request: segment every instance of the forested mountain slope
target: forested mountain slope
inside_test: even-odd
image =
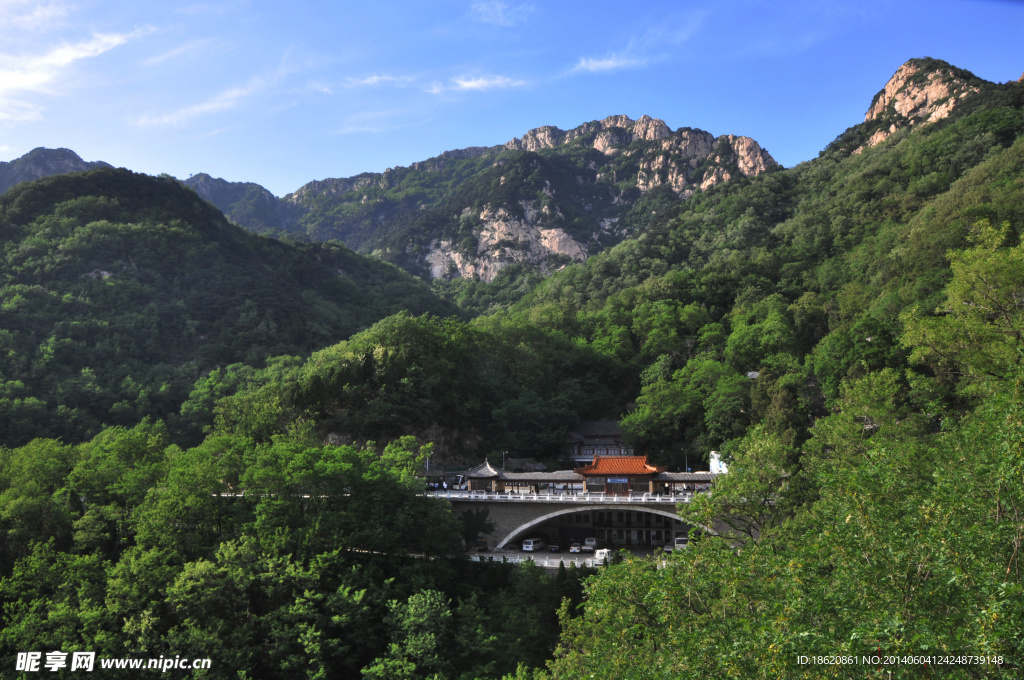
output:
[[[60,436],[69,442],[96,433],[101,424],[135,424],[142,416],[173,419],[195,378],[214,367],[242,361],[259,367],[268,356],[302,354],[343,338],[398,310],[447,314],[453,311],[423,284],[390,265],[358,256],[339,243],[293,245],[252,235],[226,222],[220,212],[172,179],[147,177],[124,170],[105,169],[81,174],[60,175],[20,185],[0,197],[0,297],[0,442],[17,445],[37,436]]]
[[[716,137],[704,131],[687,128],[672,131],[662,121],[645,116],[635,121],[625,116],[613,116],[566,131],[550,126],[534,129],[502,146],[451,151],[426,161],[353,177],[310,182],[272,206],[256,185],[230,184],[201,174],[186,181],[238,223],[255,230],[298,232],[313,240],[340,239],[358,252],[371,253],[430,279],[460,279],[489,282],[510,264],[545,274],[568,262],[579,260],[640,231],[663,203],[675,203],[716,184],[765,172],[778,165],[753,139],[728,135]]]

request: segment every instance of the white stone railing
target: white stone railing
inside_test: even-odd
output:
[[[454,490],[426,490],[425,494],[431,497],[451,500],[503,502],[589,504],[620,504],[657,503],[674,504],[691,502],[695,494],[700,492],[691,492],[668,494],[637,493],[623,494],[609,494],[601,492],[557,493],[524,493]]]
[[[598,560],[592,557],[570,557],[555,555],[547,555],[540,553],[534,555],[518,553],[506,553],[496,552],[494,553],[476,553],[469,555],[470,561],[481,562],[498,562],[519,563],[531,561],[539,566],[547,568],[558,568],[559,564],[563,563],[567,569],[571,565],[578,567],[587,567],[604,566],[606,560],[602,559]]]

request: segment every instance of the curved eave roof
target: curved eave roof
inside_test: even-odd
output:
[[[575,472],[582,475],[651,475],[666,471],[665,466],[656,466],[648,464],[646,456],[612,456],[608,457],[596,456],[591,464],[580,468],[575,468]]]

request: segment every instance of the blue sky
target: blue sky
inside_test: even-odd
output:
[[[862,120],[871,99],[904,60],[922,55],[943,59],[992,81],[1016,80],[1024,70],[1024,3],[997,0],[819,2],[693,1],[625,3],[470,0],[427,2],[266,2],[259,0],[131,2],[83,0],[0,0],[0,160],[11,160],[38,146],[71,148],[87,160],[101,160],[151,174],[166,172],[182,178],[201,171],[233,181],[255,181],[281,196],[311,180],[347,176],[423,160],[448,149],[499,144],[542,124],[568,128],[613,114],[660,117],[673,129],[684,126],[754,137],[787,167],[812,158],[844,129]]]

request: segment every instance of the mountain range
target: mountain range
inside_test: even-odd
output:
[[[590,255],[641,231],[660,202],[681,200],[730,180],[755,176],[779,166],[769,153],[750,137],[718,136],[691,128],[670,129],[663,121],[646,116],[636,120],[620,115],[586,123],[566,132],[550,125],[537,128],[502,145],[454,150],[412,165],[346,178],[311,181],[282,199],[252,182],[229,182],[200,172],[183,182],[223,211],[230,220],[254,232],[313,241],[340,240],[356,251],[390,261],[429,280],[460,278],[490,282],[509,264],[525,264],[542,275]],[[110,165],[84,162],[70,150],[36,149],[0,169],[3,191],[21,181]]]

